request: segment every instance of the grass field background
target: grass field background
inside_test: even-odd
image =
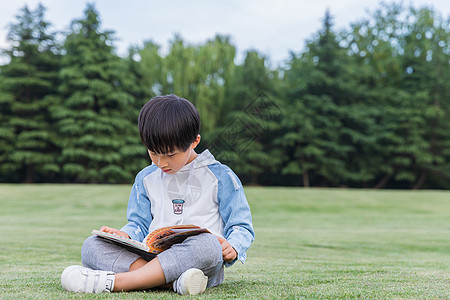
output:
[[[225,271],[225,281],[221,286],[207,290],[200,298],[277,299],[322,298],[404,298],[409,299],[450,298],[450,191],[384,191],[341,189],[316,189],[247,187],[246,193],[252,210],[256,239],[249,251],[246,264],[239,263]],[[90,235],[90,231],[104,225],[121,228],[126,222],[126,209],[130,187],[126,185],[0,185],[0,299],[166,299],[179,298],[175,293],[167,291],[154,291],[92,295],[66,293],[60,285],[60,274],[67,265],[80,264],[80,249],[84,239]]]

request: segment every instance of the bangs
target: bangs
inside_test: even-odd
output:
[[[152,152],[160,154],[165,154],[177,151],[181,151],[185,152],[196,138],[199,133],[200,123],[198,112],[193,104],[186,100],[173,95],[168,96],[155,97],[145,104],[140,113],[138,121],[141,139],[145,146]]]

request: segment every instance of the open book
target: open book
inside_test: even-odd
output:
[[[142,243],[134,240],[113,234],[104,232],[97,230],[92,230],[91,233],[98,236],[134,249],[149,253],[157,254],[171,247],[173,244],[180,243],[190,236],[202,233],[211,233],[205,228],[193,225],[176,225],[161,228],[149,233]]]

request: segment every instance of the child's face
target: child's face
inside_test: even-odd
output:
[[[200,141],[200,136],[197,138],[186,151],[182,151],[176,150],[170,153],[162,154],[155,153],[148,150],[149,155],[153,163],[157,165],[162,171],[168,174],[173,174],[180,170],[183,166],[189,163],[199,155],[194,151],[194,149]]]

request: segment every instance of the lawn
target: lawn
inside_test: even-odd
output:
[[[247,187],[246,192],[252,210],[256,239],[249,251],[246,264],[238,264],[226,270],[226,279],[221,286],[207,290],[200,298],[279,299],[320,298],[381,298],[385,299],[450,298],[450,191],[376,191],[372,190]],[[179,298],[174,292],[156,291],[92,295],[82,295],[65,292],[60,285],[60,274],[67,265],[80,264],[80,248],[85,238],[89,236],[91,229],[106,225],[120,227],[126,223],[126,208],[130,186],[126,185],[0,185],[0,299],[166,299]]]

